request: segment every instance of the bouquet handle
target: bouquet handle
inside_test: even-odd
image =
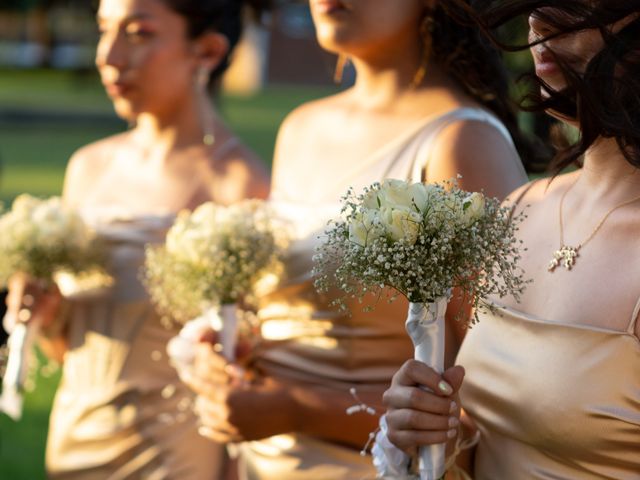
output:
[[[2,383],[2,393],[0,396],[0,412],[4,412],[11,418],[17,422],[22,417],[23,401],[23,394],[33,348],[40,330],[39,322],[32,321],[27,323],[19,322],[15,325],[8,339],[8,345],[9,353],[4,377]]]
[[[406,323],[406,329],[415,347],[414,358],[428,365],[440,374],[444,371],[445,336],[445,314],[448,301],[447,297],[441,297],[433,302],[425,303],[410,303]],[[438,444],[419,448],[419,464],[420,480],[437,480],[443,477],[445,473],[445,444]]]
[[[222,352],[226,359],[231,362],[235,361],[235,354],[238,338],[238,308],[236,304],[223,304],[220,308],[219,316],[220,314],[221,325],[219,333],[220,337],[220,342],[222,346]]]

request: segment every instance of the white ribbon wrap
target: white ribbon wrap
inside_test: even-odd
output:
[[[448,301],[447,297],[442,297],[431,303],[410,303],[406,325],[406,329],[415,347],[414,358],[428,365],[441,375],[444,370],[445,336],[445,314]],[[445,455],[446,443],[420,447],[419,458],[419,464],[420,480],[438,480],[444,475],[446,459]]]
[[[238,337],[238,309],[236,304],[223,304],[220,309],[220,313],[221,325],[219,329],[220,341],[223,353],[226,359],[231,362],[235,361],[235,354]]]
[[[14,420],[17,421],[22,417],[23,405],[23,394],[30,363],[33,356],[33,347],[39,334],[40,324],[36,321],[32,321],[27,323],[20,322],[16,322],[11,330],[7,345],[9,350],[6,369],[2,383],[2,393],[0,397],[0,411],[5,413]]]

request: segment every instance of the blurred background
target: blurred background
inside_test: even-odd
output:
[[[60,194],[66,161],[79,146],[128,128],[114,113],[92,64],[97,36],[94,9],[90,0],[0,0],[0,159],[2,166],[0,181],[0,198],[6,206],[21,192],[44,196]],[[279,1],[274,11],[264,18],[261,25],[251,24],[224,80],[222,92],[215,99],[222,113],[235,132],[270,165],[277,128],[287,113],[301,103],[338,91],[332,80],[335,58],[321,51],[317,45],[307,1]],[[33,480],[44,478],[44,448],[50,404],[58,378],[56,366],[41,362],[33,377],[35,387],[27,396],[23,420],[16,423],[0,413],[0,479]],[[529,56],[525,53],[510,56],[507,60],[515,77],[530,69]],[[545,136],[547,125],[535,117],[522,116],[522,125]],[[0,345],[4,344],[4,334],[0,327]],[[524,32],[515,27],[515,35]]]

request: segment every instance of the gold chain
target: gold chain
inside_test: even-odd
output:
[[[553,257],[548,266],[548,271],[553,272],[558,266],[564,266],[567,270],[571,270],[574,265],[582,247],[589,243],[598,232],[611,214],[618,209],[640,200],[640,196],[634,198],[619,204],[610,209],[602,218],[584,241],[574,247],[565,244],[564,237],[563,208],[564,201],[567,194],[577,182],[577,178],[565,191],[562,195],[559,205],[560,248],[553,253]]]
[[[587,238],[576,247],[578,249],[585,246],[597,233],[611,214],[618,209],[640,200],[640,196],[639,196],[615,206],[608,211],[599,222]],[[567,194],[577,182],[577,179],[563,194],[560,201],[559,208],[560,244],[561,242],[561,247],[565,246],[564,237],[563,212],[563,206],[564,200]]]

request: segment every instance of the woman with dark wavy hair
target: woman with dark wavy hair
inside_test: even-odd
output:
[[[58,291],[43,291],[22,277],[12,279],[8,319],[17,319],[19,310],[30,310],[31,321],[40,316],[49,353],[63,362],[63,371],[50,419],[46,465],[50,478],[93,480],[144,479],[216,480],[224,478],[224,448],[197,434],[197,419],[191,409],[191,393],[179,380],[165,353],[166,342],[178,332],[163,325],[139,279],[145,244],[162,242],[178,211],[192,209],[209,200],[226,205],[250,197],[267,197],[269,180],[262,162],[234,135],[217,114],[207,93],[208,82],[217,80],[228,64],[229,56],[240,35],[244,2],[236,0],[101,0],[97,16],[100,34],[95,63],[117,114],[133,125],[129,131],[86,145],[73,156],[67,169],[63,197],[66,204],[77,208],[105,241],[109,252],[108,269],[116,281],[106,292],[62,298]]]
[[[392,376],[406,358],[413,357],[413,348],[403,326],[407,306],[400,300],[390,305],[381,300],[373,312],[364,313],[357,301],[350,305],[353,316],[346,316],[330,306],[332,298],[316,294],[311,273],[315,247],[328,219],[338,215],[340,198],[350,186],[357,190],[386,178],[437,181],[462,175],[461,186],[501,197],[527,180],[516,147],[526,144],[517,128],[515,115],[508,104],[507,79],[498,53],[477,31],[453,19],[464,12],[453,11],[450,0],[310,0],[310,6],[321,46],[353,64],[358,76],[354,87],[336,95],[303,105],[286,118],[279,135],[274,163],[272,199],[274,208],[292,223],[293,239],[287,259],[285,283],[264,299],[258,313],[266,338],[277,341],[256,352],[251,383],[229,381],[229,370],[210,348],[201,355],[203,376],[193,385],[200,394],[198,409],[204,424],[203,432],[219,441],[245,442],[240,448],[244,479],[283,479],[352,480],[374,475],[369,457],[359,455],[378,419],[363,413],[349,416],[344,411],[356,402],[351,392],[372,405],[380,405],[380,398]]]
[[[517,304],[514,300],[499,304],[491,299],[497,311],[482,315],[479,323],[467,334],[457,359],[457,364],[440,376],[424,364],[409,361],[399,370],[385,396],[389,440],[410,455],[417,446],[445,442],[461,445],[460,430],[451,429],[452,421],[460,416],[449,411],[451,404],[463,405],[463,423],[480,437],[473,455],[463,458],[467,471],[477,479],[638,479],[640,474],[640,298],[640,256],[640,87],[640,0],[559,1],[516,0],[488,5],[484,25],[497,26],[520,15],[529,14],[530,40],[540,91],[530,96],[527,108],[541,110],[578,128],[580,135],[576,143],[558,153],[555,177],[531,183],[514,192],[515,210],[527,212],[519,234],[525,248],[521,265],[533,282]],[[451,385],[447,392],[433,388],[442,380]],[[563,175],[558,172],[573,164],[579,168]],[[420,386],[432,387],[438,394],[426,393]]]

